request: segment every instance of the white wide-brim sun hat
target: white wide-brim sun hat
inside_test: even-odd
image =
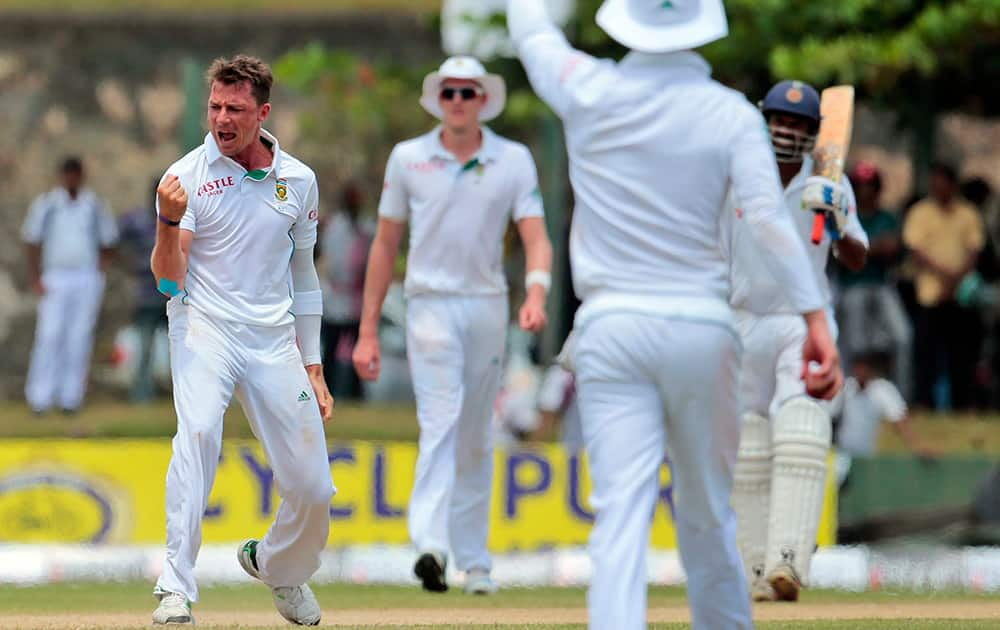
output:
[[[420,102],[424,109],[439,120],[443,118],[443,113],[439,100],[439,95],[442,83],[448,79],[462,79],[474,81],[481,86],[487,96],[487,100],[479,115],[479,120],[485,122],[496,118],[504,110],[506,99],[506,86],[503,78],[495,74],[489,74],[476,58],[465,56],[455,56],[446,60],[437,71],[429,73],[424,80]]]
[[[597,14],[596,23],[609,35],[624,46],[637,51],[651,53],[661,53],[693,49],[724,37],[728,34],[728,25],[722,0],[605,0]]]

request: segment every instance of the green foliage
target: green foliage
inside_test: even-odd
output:
[[[422,76],[426,70],[385,61],[369,62],[343,51],[333,50],[313,42],[300,50],[284,55],[275,65],[274,70],[281,84],[291,89],[307,102],[306,112],[299,121],[303,139],[300,143],[307,160],[319,173],[340,183],[354,179],[373,187],[377,185],[390,151],[397,141],[424,133],[434,122],[418,106]]]

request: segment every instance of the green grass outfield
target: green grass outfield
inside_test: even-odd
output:
[[[80,414],[71,418],[54,413],[39,418],[32,415],[23,402],[11,402],[0,405],[0,438],[63,437],[135,438],[159,438],[172,436],[175,432],[176,420],[172,403],[168,398],[148,405],[134,405],[105,399],[89,402]],[[966,455],[1000,455],[1000,419],[996,416],[963,416],[925,415],[915,419],[915,430],[921,443],[932,446],[945,454]],[[347,440],[416,441],[418,433],[414,407],[407,405],[371,405],[343,404],[336,407],[333,420],[326,431],[331,439]],[[240,407],[234,403],[226,414],[224,433],[229,437],[253,437]],[[884,422],[879,451],[885,453],[903,453],[906,449]]]
[[[327,585],[314,588],[324,611],[324,625],[338,625],[338,612],[345,615],[366,612],[387,617],[384,624],[361,623],[352,627],[435,628],[511,628],[556,629],[583,628],[582,623],[547,623],[547,619],[560,612],[581,620],[585,607],[585,591],[575,588],[510,589],[488,598],[466,596],[454,590],[444,595],[423,594],[417,587]],[[774,604],[757,608],[757,617],[802,613],[799,620],[761,620],[756,627],[768,630],[832,629],[913,630],[998,628],[996,597],[965,593],[927,594],[882,592],[857,594],[827,591],[807,592],[799,604]],[[89,627],[144,628],[155,603],[150,594],[152,585],[144,583],[112,584],[87,583],[31,587],[5,587],[0,590],[0,627],[85,628]],[[278,623],[265,588],[259,585],[204,588],[200,602],[194,609],[198,627],[251,629],[289,627]],[[923,613],[912,618],[880,619],[863,618],[838,620],[828,618],[852,606],[893,609],[895,618],[911,604],[921,613],[937,604],[969,610],[984,607],[984,618],[929,618]],[[652,588],[649,603],[652,610],[682,612],[685,602],[683,590],[675,588]],[[420,618],[425,611],[447,616],[451,614],[465,621],[459,623],[407,624],[405,617]],[[506,612],[528,618],[537,610],[540,622],[492,623],[488,619],[502,619]],[[690,627],[684,623],[652,623],[651,628],[672,630]],[[475,616],[487,620],[485,624],[467,621]],[[276,625],[246,625],[272,622]]]

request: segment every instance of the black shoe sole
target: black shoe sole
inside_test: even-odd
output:
[[[432,554],[424,554],[419,557],[414,567],[414,574],[421,580],[423,589],[432,592],[446,592],[448,589],[443,568]]]

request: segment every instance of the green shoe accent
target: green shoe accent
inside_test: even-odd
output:
[[[249,556],[254,569],[259,571],[256,556],[258,541],[252,540],[247,542],[244,546],[243,551]]]

